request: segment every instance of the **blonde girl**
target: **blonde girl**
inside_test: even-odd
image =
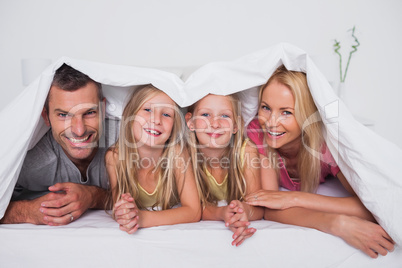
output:
[[[292,71],[288,71],[284,66],[280,66],[260,90],[259,99],[258,121],[254,121],[249,125],[248,132],[249,137],[260,147],[261,158],[267,160],[271,165],[263,165],[262,190],[245,198],[249,204],[268,208],[265,212],[265,218],[286,223],[310,227],[342,237],[347,242],[353,246],[362,250],[373,258],[379,254],[386,255],[388,250],[393,250],[393,241],[389,236],[379,225],[375,224],[375,220],[356,195],[334,160],[323,139],[321,119],[309,90],[305,73]],[[320,183],[324,182],[327,175],[335,175],[352,196],[344,198],[323,196],[314,193]],[[286,188],[291,191],[278,191],[278,184]]]
[[[243,134],[243,123],[240,112],[240,104],[236,95],[223,96],[210,94],[188,108],[186,119],[189,130],[189,148],[199,193],[203,207],[202,220],[221,220],[234,232],[232,245],[238,246],[247,238],[254,234],[255,228],[247,228],[250,220],[262,219],[263,209],[251,206],[243,202],[245,196],[260,189],[259,162],[258,152],[248,139],[244,141]],[[220,206],[219,201],[226,201],[226,205]]]
[[[201,209],[197,190],[191,165],[183,141],[184,124],[178,107],[168,95],[151,85],[147,85],[133,92],[123,112],[120,129],[119,138],[114,147],[110,148],[105,157],[112,194],[113,216],[120,225],[120,229],[129,233],[134,233],[138,228],[181,223],[195,222],[200,220]]]

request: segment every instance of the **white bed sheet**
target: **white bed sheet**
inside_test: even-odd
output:
[[[239,247],[231,246],[232,232],[226,228],[222,222],[206,221],[188,224],[182,224],[141,229],[136,233],[131,235],[119,230],[118,225],[104,210],[86,212],[81,218],[66,226],[54,227],[28,224],[10,225],[0,225],[0,267],[174,267],[178,268],[199,267],[293,267],[342,267],[402,267],[402,250],[398,248],[384,257],[380,256],[376,259],[372,259],[360,251],[348,245],[340,238],[311,229],[262,220],[251,222],[257,230],[254,236],[248,239]],[[335,178],[319,186],[319,193],[338,196],[346,196],[347,194]]]

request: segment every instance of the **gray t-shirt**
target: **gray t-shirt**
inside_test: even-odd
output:
[[[60,182],[69,182],[87,185],[92,185],[107,189],[109,185],[105,165],[104,157],[108,147],[114,143],[116,139],[118,131],[118,120],[105,119],[105,128],[102,136],[99,142],[99,147],[96,154],[88,167],[86,174],[86,179],[82,177],[79,170],[67,156],[60,145],[54,139],[50,129],[35,146],[35,147],[28,151],[26,156],[15,187],[12,199],[13,201],[18,200],[33,199],[48,193],[48,187]]]

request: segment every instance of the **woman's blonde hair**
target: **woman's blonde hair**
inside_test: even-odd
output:
[[[137,175],[140,161],[137,146],[133,132],[133,125],[136,116],[143,104],[158,94],[162,91],[151,85],[147,85],[134,91],[130,96],[130,98],[124,109],[121,120],[119,137],[114,146],[109,149],[118,154],[118,159],[116,165],[117,185],[114,191],[115,200],[112,200],[113,204],[117,202],[120,196],[124,193],[130,193],[136,202],[139,209],[146,209],[139,199],[139,194],[138,179]],[[162,154],[152,172],[160,178],[157,191],[157,201],[152,208],[158,207],[164,210],[170,208],[179,203],[179,191],[176,182],[176,164],[175,162],[184,150],[183,134],[185,130],[182,115],[176,103],[174,107],[175,113],[173,126],[170,137],[165,144]]]
[[[234,200],[241,200],[244,198],[246,191],[246,184],[240,152],[244,140],[243,136],[244,132],[243,128],[244,124],[241,114],[240,102],[238,96],[235,94],[226,96],[232,104],[234,123],[238,130],[232,137],[228,147],[221,157],[229,159],[229,164],[227,186],[227,195],[226,200],[228,203]],[[217,204],[220,200],[215,196],[211,192],[208,178],[205,170],[207,158],[199,150],[199,144],[195,131],[188,131],[188,146],[192,162],[193,169],[196,180],[197,189],[203,206],[210,204]],[[187,108],[187,112],[191,113],[194,117],[194,113],[200,101]]]
[[[301,187],[301,191],[310,192],[315,192],[319,184],[320,173],[321,171],[320,158],[323,141],[322,130],[322,121],[307,84],[306,74],[302,72],[291,71],[287,70],[285,66],[281,64],[269,79],[266,84],[261,87],[259,94],[259,107],[261,107],[262,96],[265,89],[271,82],[275,81],[288,87],[294,96],[295,102],[295,116],[298,124],[302,131],[302,146],[300,148],[298,155],[298,170],[300,178]],[[268,147],[268,155],[276,155],[274,149]],[[277,164],[272,165],[277,168],[279,168]]]

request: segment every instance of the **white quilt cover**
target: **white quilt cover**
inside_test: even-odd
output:
[[[55,70],[64,63],[66,63],[88,75],[95,80],[103,84],[105,95],[108,101],[107,116],[119,116],[129,89],[138,85],[151,83],[165,92],[182,107],[190,105],[209,93],[226,94],[241,92],[243,103],[243,115],[248,123],[257,111],[257,95],[258,87],[265,83],[276,67],[283,63],[288,69],[306,72],[311,92],[325,124],[326,140],[342,171],[362,201],[383,227],[400,246],[402,239],[402,211],[399,207],[402,203],[402,181],[400,177],[402,173],[402,150],[357,122],[344,105],[333,92],[332,88],[305,52],[289,44],[283,43],[245,56],[234,61],[210,63],[197,70],[184,82],[174,74],[154,69],[113,65],[66,58],[62,58],[50,66],[10,104],[0,113],[0,122],[2,126],[0,137],[2,144],[0,155],[0,217],[3,217],[19,174],[23,160],[28,149],[32,148],[47,130],[40,116]],[[95,248],[101,245],[94,240],[102,240],[103,235],[117,234],[123,236],[119,231],[112,228],[105,233],[97,232],[97,238],[90,242]],[[60,228],[67,236],[76,232],[82,235],[80,230],[72,227],[82,224],[78,221],[68,226]],[[2,245],[5,237],[11,238],[12,228],[9,233],[3,231],[9,227],[0,226]],[[278,252],[286,252],[289,244],[278,241]],[[33,230],[49,232],[46,226],[30,226]],[[207,230],[210,223],[200,223],[195,225]],[[17,233],[29,233],[29,229],[21,228]],[[173,227],[160,227],[156,230],[176,229]],[[326,237],[333,243],[338,238]],[[195,254],[183,250],[182,255]],[[91,213],[101,218],[101,212]],[[316,231],[296,228],[308,232]],[[289,236],[281,238],[295,240]],[[216,243],[209,243],[212,248]],[[318,237],[327,235],[319,233]],[[108,226],[115,224],[111,221]],[[343,247],[336,247],[337,251]],[[269,223],[273,226],[280,225]],[[176,237],[170,237],[175,241]],[[293,250],[288,254],[294,254]],[[265,259],[269,261],[268,255]]]

